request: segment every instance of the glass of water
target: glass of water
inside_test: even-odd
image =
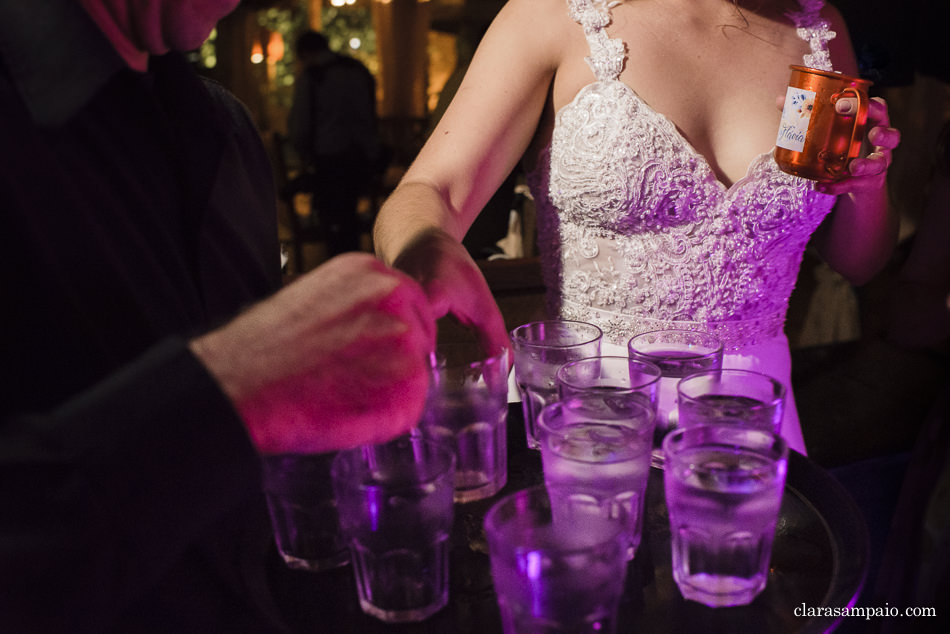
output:
[[[626,544],[624,525],[621,519],[605,517],[592,507],[580,506],[565,510],[553,505],[544,486],[536,486],[511,494],[495,503],[485,517],[484,524],[489,546],[492,575],[505,634],[522,634],[530,632],[557,634],[610,634],[616,631],[617,613],[623,591],[627,562],[623,555]]]
[[[679,419],[679,425],[683,427],[701,424],[733,424],[780,433],[783,419],[786,389],[782,383],[773,377],[755,371],[736,369],[725,369],[697,373],[681,380],[677,386]]]
[[[266,456],[262,459],[263,475],[263,486],[269,510],[272,528],[278,550],[289,568],[312,571],[322,571],[349,564],[349,555],[345,541],[339,530],[337,505],[332,489],[330,470],[335,453],[309,455],[286,454]]]
[[[543,407],[558,400],[558,389],[556,379],[557,370],[567,362],[599,355],[602,332],[597,326],[584,322],[565,320],[545,320],[525,324],[512,330],[510,335],[514,352],[514,370],[523,409],[527,444],[529,448],[540,449],[536,429],[537,418]]]
[[[507,483],[507,393],[509,364],[507,349],[487,358],[478,344],[457,343],[440,345],[434,358],[429,393],[419,429],[423,434],[443,439],[455,447],[456,457],[455,486],[454,500],[461,503],[491,497]]]
[[[589,394],[600,395],[606,404],[610,402],[609,397],[622,397],[640,401],[655,412],[657,408],[658,386],[663,374],[658,366],[646,361],[632,360],[625,356],[596,356],[566,363],[557,371],[556,378],[560,400],[567,400],[576,395]]]
[[[657,419],[652,464],[662,469],[663,463],[662,441],[666,434],[676,427],[678,419],[676,384],[684,377],[697,372],[721,368],[723,359],[723,345],[717,337],[704,332],[674,329],[653,331],[634,336],[628,342],[629,359],[650,362],[661,368],[662,376],[658,385],[657,408]]]
[[[669,515],[674,579],[684,598],[712,607],[738,606],[749,603],[766,587],[772,546],[786,478],[788,447],[784,440],[771,432],[728,425],[698,425],[673,431],[664,439],[663,446],[666,456],[664,475],[665,494]]]
[[[634,394],[612,394],[608,392],[587,392],[549,405],[542,410],[538,423],[544,478],[555,508],[587,507],[605,517],[625,517],[627,544],[626,551],[627,559],[633,559],[641,540],[645,494],[650,468],[650,459],[655,416],[653,410]]]
[[[387,443],[364,446],[339,452],[331,466],[333,485],[338,505],[341,530],[347,538],[355,575],[360,606],[364,612],[387,623],[411,622],[424,620],[447,605],[449,588],[449,542],[454,510],[453,501],[455,454],[448,444],[417,436],[403,436]]]

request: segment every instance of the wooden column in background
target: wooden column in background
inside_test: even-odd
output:
[[[217,51],[218,63],[213,72],[207,73],[219,81],[244,102],[261,131],[270,129],[273,123],[269,118],[265,101],[266,69],[263,64],[251,64],[249,60],[252,44],[260,39],[261,32],[258,24],[256,11],[240,6],[218,23]]]
[[[380,68],[379,79],[379,114],[382,118],[401,119],[424,118],[427,113],[427,44],[430,19],[429,3],[416,0],[372,0],[372,15],[376,34]]]
[[[322,31],[322,12],[323,0],[308,0],[308,5],[309,27],[316,31]]]

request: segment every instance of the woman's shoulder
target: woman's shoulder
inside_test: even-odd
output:
[[[833,3],[827,2],[817,2],[820,7],[819,14],[831,24],[838,23],[843,23],[842,13],[837,9]]]
[[[828,48],[835,70],[854,75],[858,75],[858,67],[847,23],[839,10],[830,3],[824,3],[820,15],[828,24],[829,30],[835,32],[835,37],[828,42]]]
[[[548,25],[555,25],[573,21],[570,18],[570,6],[581,0],[507,0],[498,14],[499,17],[506,16],[519,20],[526,19],[531,19],[525,26],[532,29],[536,24],[541,23]]]
[[[521,24],[526,32],[537,32],[540,36],[542,26],[549,30],[545,33],[553,38],[563,34],[566,29],[573,30],[579,28],[575,17],[578,9],[582,9],[587,6],[600,5],[606,6],[610,3],[599,0],[508,0],[499,12],[498,17],[507,15]]]
[[[532,59],[546,67],[557,67],[565,45],[572,38],[582,34],[582,30],[571,17],[569,9],[569,0],[508,0],[499,12],[483,38],[483,42],[488,42],[494,48],[507,50],[513,55],[512,59]]]

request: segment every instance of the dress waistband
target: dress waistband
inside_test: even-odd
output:
[[[631,337],[650,331],[673,329],[707,332],[717,337],[723,345],[724,351],[732,351],[768,340],[782,334],[784,330],[785,314],[780,312],[751,319],[716,321],[691,321],[667,320],[629,315],[577,304],[563,299],[561,314],[563,318],[589,322],[599,326],[604,334],[604,338],[612,343],[625,346]]]

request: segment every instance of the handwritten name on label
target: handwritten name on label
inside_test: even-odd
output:
[[[813,111],[816,93],[812,91],[804,90],[799,88],[789,87],[787,91],[776,146],[794,151],[802,151]]]

